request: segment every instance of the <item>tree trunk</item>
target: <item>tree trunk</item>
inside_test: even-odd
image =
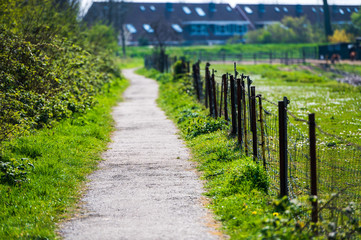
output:
[[[330,16],[329,7],[327,0],[323,0],[324,17],[324,25],[325,29],[326,41],[328,41],[328,37],[333,35],[333,31],[332,29]]]

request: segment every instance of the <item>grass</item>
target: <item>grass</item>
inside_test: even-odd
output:
[[[0,186],[0,239],[57,239],[56,229],[57,223],[68,217],[74,212],[88,174],[95,170],[98,162],[102,159],[100,155],[106,148],[110,134],[113,129],[112,118],[110,114],[112,106],[121,99],[121,93],[126,87],[128,83],[123,79],[117,79],[111,87],[108,93],[97,97],[98,102],[94,108],[88,111],[85,115],[77,116],[63,121],[53,128],[41,130],[33,134],[14,139],[6,143],[1,150],[1,162],[7,162],[14,168],[9,168],[9,175],[13,174],[19,178],[17,182],[11,181],[11,177],[2,179]]]
[[[216,120],[209,118],[207,113],[203,106],[196,102],[193,96],[184,94],[185,88],[189,83],[181,81],[173,83],[171,74],[160,74],[153,70],[149,71],[140,68],[139,73],[158,80],[160,83],[160,95],[158,103],[177,124],[183,136],[192,152],[193,160],[198,163],[198,168],[202,173],[202,177],[206,182],[207,195],[211,200],[211,207],[216,214],[218,219],[223,222],[226,233],[236,239],[251,238],[255,236],[263,227],[261,223],[265,216],[272,215],[273,208],[269,205],[271,199],[267,192],[269,181],[262,167],[253,162],[250,158],[242,156],[235,139],[229,137],[229,128],[223,119]]]
[[[335,80],[340,76],[331,72],[328,72],[314,65],[309,64],[305,65],[293,65],[289,66],[283,65],[241,65],[237,67],[239,73],[244,73],[250,76],[256,87],[257,94],[261,94],[265,98],[276,103],[281,100],[286,95],[290,100],[289,110],[300,118],[307,119],[308,113],[315,113],[317,124],[330,133],[335,134],[355,143],[361,144],[360,132],[361,126],[361,88],[339,83]],[[229,64],[215,64],[210,67],[217,70],[217,75],[228,72],[233,75],[233,65]],[[351,69],[356,72],[361,70],[361,66],[354,66],[340,65],[339,68],[347,69]]]
[[[194,98],[188,94],[187,87],[192,83],[185,79],[177,81],[173,80],[170,74],[163,75],[152,71],[148,72],[141,69],[140,73],[156,79],[160,82],[160,93],[159,104],[177,124],[193,155],[193,159],[198,163],[198,167],[206,181],[207,196],[211,199],[211,207],[222,222],[226,233],[233,239],[294,239],[309,239],[314,236],[309,223],[309,201],[307,196],[301,201],[306,201],[305,205],[296,200],[290,203],[279,200],[272,200],[275,196],[273,191],[269,191],[272,180],[262,167],[256,164],[248,157],[243,156],[234,138],[229,137],[229,128],[221,118],[217,120],[209,118],[203,106],[197,103]],[[318,124],[324,129],[339,135],[350,141],[359,142],[358,131],[361,127],[358,121],[360,112],[355,112],[360,106],[360,88],[337,83],[334,78],[339,76],[312,65],[293,66],[277,65],[248,65],[238,67],[238,72],[249,74],[257,87],[257,93],[261,93],[269,100],[275,102],[288,95],[291,100],[290,110],[300,117],[307,119],[307,113],[322,109],[322,113],[316,112]],[[329,145],[320,141],[318,154],[323,154],[320,167],[321,173],[320,189],[322,198],[327,198],[332,191],[327,184],[336,184],[361,177],[348,174],[340,178],[338,169],[345,169],[342,163],[346,160],[347,166],[351,164],[348,159],[358,160],[346,147],[343,153],[338,147],[333,151],[325,151]],[[354,215],[341,216],[342,222],[338,222],[334,219],[326,219],[319,223],[319,239],[326,238],[330,231],[334,231],[341,235],[353,228],[359,228],[360,224],[358,220],[354,221],[354,216],[359,216],[354,211]],[[233,72],[233,65],[211,65],[217,71],[218,81],[221,73]],[[307,136],[308,132],[304,122],[296,126]],[[296,162],[297,168],[307,169],[310,163]],[[336,221],[340,226],[336,231],[328,227]],[[340,125],[344,121],[349,121],[354,124]],[[269,104],[270,109],[277,112],[277,108]],[[359,168],[354,166],[352,174]],[[319,131],[318,138],[322,137]],[[344,132],[350,132],[343,136]],[[301,227],[307,224],[307,228]],[[342,208],[346,207],[343,202]],[[338,105],[335,100],[340,101]]]
[[[172,56],[183,56],[185,52],[189,51],[192,52],[197,52],[201,51],[204,53],[211,53],[215,54],[219,52],[224,52],[228,54],[231,53],[236,54],[244,52],[250,53],[261,52],[267,52],[271,51],[275,52],[282,51],[292,51],[300,49],[303,47],[314,47],[318,44],[226,44],[228,45],[198,46],[187,46],[171,47],[167,47],[167,54],[170,54]],[[151,54],[153,47],[151,46],[143,46],[139,47],[127,47],[127,54],[132,57],[142,57],[147,54]]]

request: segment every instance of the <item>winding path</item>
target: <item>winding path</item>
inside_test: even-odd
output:
[[[198,239],[218,239],[219,237],[210,231],[216,231],[209,227],[207,217],[208,211],[203,207],[201,202],[202,186],[191,162],[187,160],[190,154],[177,135],[177,130],[173,124],[158,107],[155,101],[158,95],[158,84],[153,80],[134,74],[134,70],[124,70],[123,75],[132,82],[130,86],[124,93],[124,101],[114,108],[113,114],[116,124],[116,130],[113,134],[111,143],[108,150],[103,155],[104,161],[99,164],[100,169],[90,176],[88,190],[83,199],[84,203],[84,210],[79,216],[63,224],[60,234],[66,239],[118,239]]]

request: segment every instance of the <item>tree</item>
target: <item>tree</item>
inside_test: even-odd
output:
[[[128,9],[127,3],[123,2],[125,1],[123,0],[119,3],[118,8],[117,15],[118,19],[117,20],[117,24],[119,27],[120,35],[120,39],[122,46],[123,57],[126,57],[126,40],[129,35],[129,33],[126,28],[125,25],[125,20]]]
[[[153,54],[155,55],[158,63],[158,69],[160,72],[164,72],[166,67],[166,63],[167,59],[166,52],[167,43],[171,41],[181,40],[180,39],[180,35],[175,32],[167,23],[167,21],[166,21],[159,20],[152,23],[151,24],[151,28],[153,29],[153,33],[151,33],[153,37],[154,46],[155,46]]]
[[[304,17],[296,18],[290,17],[286,17],[279,23],[265,26],[263,29],[258,29],[247,33],[246,36],[248,42],[259,43],[300,43],[315,42],[320,41],[319,36],[313,28],[308,20]]]
[[[282,19],[282,24],[287,28],[293,31],[293,35],[291,41],[294,42],[300,42],[305,43],[310,42],[314,42],[314,35],[313,30],[311,24],[307,18],[305,16],[301,17],[295,18],[289,16]]]
[[[331,36],[333,34],[333,30],[332,29],[330,15],[329,10],[329,6],[327,0],[323,0],[324,19],[324,23],[326,39],[328,39],[328,36]]]
[[[329,42],[333,43],[337,43],[350,42],[353,40],[353,35],[351,34],[347,34],[345,30],[346,29],[340,29],[342,30],[336,29],[333,34],[333,35],[328,37]]]
[[[361,34],[361,12],[359,11],[358,13],[354,12],[351,16],[352,23],[353,23],[352,25],[355,29],[355,34]],[[361,11],[361,8],[360,9]]]

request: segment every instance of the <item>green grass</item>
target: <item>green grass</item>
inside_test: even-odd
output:
[[[291,203],[277,200],[275,191],[270,191],[270,184],[271,180],[261,166],[254,163],[251,158],[243,156],[241,151],[234,138],[229,137],[229,128],[222,119],[212,119],[207,117],[208,113],[201,104],[197,103],[186,87],[192,84],[187,80],[172,80],[171,74],[160,74],[155,71],[139,70],[140,73],[156,79],[160,82],[160,96],[158,103],[177,124],[183,136],[192,152],[193,160],[197,162],[203,178],[206,182],[206,194],[211,200],[210,208],[214,211],[218,219],[222,221],[225,233],[229,234],[232,239],[263,239],[292,239],[309,239],[313,236],[311,224],[302,229],[309,219],[310,201],[301,196],[301,202],[296,200]],[[360,142],[359,135],[361,127],[357,120],[361,119],[355,110],[360,109],[360,88],[337,83],[334,79],[337,75],[326,72],[315,66],[255,65],[239,66],[238,71],[242,73],[249,74],[257,87],[257,94],[261,93],[269,100],[276,102],[287,95],[291,100],[290,110],[298,116],[307,119],[307,113],[321,109],[321,113],[316,112],[317,120],[323,129],[336,133],[350,141]],[[329,161],[329,163],[339,165],[343,161],[348,160],[347,151],[340,154],[339,148],[329,152],[322,151],[328,146],[319,142],[323,157],[322,161]],[[359,228],[361,222],[352,220],[355,215],[342,216],[344,226],[335,231],[341,236],[343,229]],[[327,183],[331,174],[335,180],[339,172],[322,165],[320,175],[322,183]],[[320,223],[319,239],[325,239],[330,231],[329,227],[335,219],[327,219]],[[228,71],[232,73],[234,65],[212,65],[217,71],[217,77]],[[320,185],[321,197],[326,199],[331,192],[324,185]],[[308,131],[305,122],[297,125],[307,138]],[[297,161],[293,163],[306,170],[309,165]],[[271,104],[267,105],[277,114],[277,108]],[[354,176],[342,176],[341,186],[343,181]],[[350,120],[353,124],[343,125],[343,121]],[[341,98],[339,105],[334,101]],[[349,134],[343,135],[346,130]],[[341,162],[339,156],[343,157]]]
[[[252,53],[258,52],[281,51],[292,51],[300,49],[303,47],[313,47],[318,45],[316,44],[227,44],[225,45],[218,45],[208,46],[204,45],[198,46],[187,46],[171,47],[167,47],[167,54],[170,54],[172,56],[182,56],[187,51],[194,51],[196,52],[201,51],[204,53],[211,53],[215,54],[219,52],[238,54],[243,52]],[[142,57],[146,54],[151,54],[153,47],[149,46],[142,46],[140,47],[127,47],[127,54],[131,57]]]
[[[111,131],[113,130],[111,113],[111,107],[121,99],[121,93],[129,83],[123,79],[118,79],[113,84],[107,94],[97,97],[98,102],[94,108],[84,115],[71,118],[63,121],[53,128],[41,130],[31,135],[18,138],[6,143],[1,150],[1,162],[10,162],[14,168],[14,173],[21,179],[18,183],[3,180],[0,186],[0,239],[53,239],[57,237],[56,233],[57,223],[68,217],[74,212],[88,174],[95,170],[98,163],[101,159],[100,155],[106,148]]]
[[[242,156],[238,146],[234,138],[229,138],[229,128],[223,119],[216,120],[209,118],[207,112],[202,105],[196,102],[194,97],[184,93],[184,85],[190,84],[183,81],[173,82],[171,74],[160,74],[153,70],[149,71],[142,69],[137,72],[160,81],[160,96],[158,100],[159,104],[173,120],[177,125],[192,152],[193,160],[198,163],[198,168],[202,173],[202,177],[206,182],[207,195],[211,200],[210,208],[214,211],[218,219],[223,223],[225,232],[236,239],[251,238],[255,236],[263,227],[261,223],[265,216],[272,215],[273,208],[268,205],[272,198],[267,194],[269,181],[266,174],[261,166],[254,163],[252,159]]]
[[[132,58],[128,57],[126,58],[118,58],[116,59],[116,63],[121,69],[130,68],[134,68],[143,66],[144,61],[143,58],[138,57],[134,57]]]
[[[355,143],[361,144],[360,131],[361,133],[361,87],[356,87],[346,84],[337,83],[336,78],[341,77],[334,73],[325,71],[317,66],[311,65],[293,65],[289,66],[283,65],[241,65],[237,67],[239,73],[243,73],[250,76],[254,82],[253,85],[256,86],[256,94],[262,94],[263,97],[275,103],[282,100],[285,95],[290,101],[289,110],[300,118],[307,119],[308,113],[315,113],[317,124],[326,131],[340,136]],[[217,75],[228,72],[234,75],[233,65],[229,64],[216,64],[210,66],[217,71]],[[361,72],[361,66],[353,66],[341,65],[337,67],[345,69],[349,69],[355,72]]]

